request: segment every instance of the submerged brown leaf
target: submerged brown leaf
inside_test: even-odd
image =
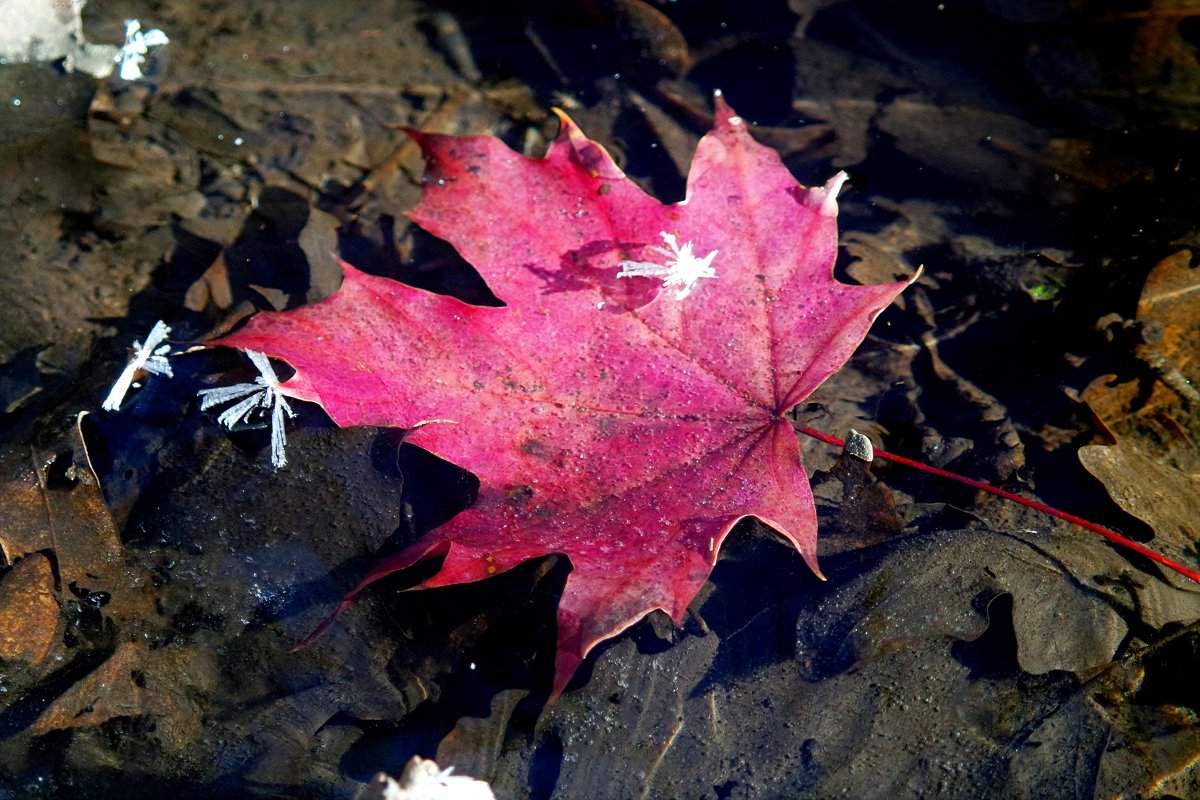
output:
[[[1200,331],[1194,323],[1200,316],[1200,271],[1193,268],[1191,254],[1183,250],[1162,260],[1147,277],[1137,311],[1143,341],[1135,351],[1147,367],[1144,379],[1120,381],[1112,374],[1096,379],[1080,395],[1101,425],[1103,434],[1114,442],[1111,446],[1090,445],[1079,449],[1080,462],[1103,483],[1114,501],[1125,511],[1147,523],[1155,531],[1155,548],[1186,565],[1196,566],[1200,530],[1194,510],[1200,506],[1200,458],[1195,444],[1200,441],[1200,426],[1191,378],[1200,363]],[[1194,584],[1176,576],[1169,577],[1173,584],[1185,590],[1194,590]]]
[[[49,559],[39,553],[32,553],[20,559],[12,569],[0,579],[0,661],[22,661],[36,665],[43,664],[52,651],[58,632],[59,607],[54,590],[54,577]]]
[[[72,586],[110,593],[124,584],[122,546],[116,526],[108,509],[95,472],[91,465],[80,427],[85,415],[81,414],[58,444],[26,454],[10,457],[2,468],[7,479],[0,488],[0,565],[17,563],[36,552],[53,553],[59,588]]]
[[[12,564],[27,554],[52,548],[47,511],[36,469],[31,468],[28,456],[9,458],[3,466],[4,481],[0,488],[0,557],[4,564]]]
[[[117,528],[107,506],[96,474],[92,467],[80,426],[86,415],[81,413],[62,447],[43,452],[35,457],[35,469],[48,514],[48,525],[61,583],[65,586],[72,584],[95,591],[115,592],[124,584],[122,546]]]
[[[42,713],[32,727],[35,732],[97,726],[116,718],[157,717],[156,739],[173,750],[181,750],[195,740],[203,729],[203,714],[190,695],[214,684],[216,680],[216,666],[209,654],[197,647],[175,647],[152,650],[148,643],[128,642],[123,644],[97,669],[73,685]]]

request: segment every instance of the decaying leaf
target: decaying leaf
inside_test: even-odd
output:
[[[80,428],[84,415],[82,413],[57,445],[31,452],[9,455],[3,463],[5,482],[0,487],[0,562],[13,563],[34,552],[54,551],[58,582],[110,592],[122,583],[123,553],[117,528],[107,507],[96,474],[92,468]]]
[[[0,487],[0,556],[5,564],[11,564],[27,554],[53,548],[46,506],[36,469],[31,465],[28,454],[12,454],[3,461],[3,483]]]
[[[20,660],[35,665],[41,665],[51,652],[58,635],[59,606],[54,591],[54,579],[50,561],[41,553],[33,553],[20,559],[13,568],[0,579],[0,661]]]
[[[427,158],[426,191],[412,219],[456,246],[505,305],[483,308],[359,272],[346,264],[341,291],[320,304],[285,313],[261,313],[239,331],[214,343],[285,359],[297,372],[278,393],[320,404],[338,425],[380,425],[411,429],[406,440],[472,471],[481,479],[478,499],[471,508],[375,568],[350,596],[376,580],[428,558],[443,558],[441,569],[417,588],[430,588],[483,579],[533,558],[555,553],[568,555],[573,568],[561,599],[554,694],[560,693],[588,650],[659,608],[678,622],[713,567],[724,539],[739,519],[755,515],[790,541],[815,571],[816,516],[794,433],[784,415],[838,368],[861,341],[874,318],[908,283],[850,287],[834,280],[837,198],[844,174],[817,188],[800,187],[774,152],[754,142],[745,123],[718,98],[715,128],[698,145],[684,202],[665,206],[630,183],[605,151],[563,117],[561,132],[544,159],[523,158],[493,138],[414,134]]]
[[[1184,250],[1159,262],[1147,277],[1137,310],[1143,341],[1136,350],[1148,369],[1146,377],[1122,381],[1110,374],[1096,379],[1080,394],[1114,444],[1080,447],[1079,457],[1084,466],[1104,484],[1114,501],[1129,513],[1146,522],[1155,531],[1155,548],[1186,565],[1197,564],[1200,533],[1195,511],[1200,505],[1200,461],[1195,444],[1200,441],[1200,426],[1191,378],[1200,362],[1200,331],[1194,323],[1200,316],[1200,273],[1192,266],[1192,256]],[[1194,589],[1193,583],[1177,576],[1167,576],[1173,584],[1184,590]]]
[[[1171,656],[1187,671],[1195,662],[1191,631],[1173,652],[1158,651],[1158,677],[1135,663],[1154,652],[1123,648],[1130,611],[1112,578],[1129,567],[1121,556],[1099,540],[1083,540],[1071,533],[988,530],[929,531],[894,539],[858,559],[829,559],[830,581],[815,588],[797,587],[777,568],[732,564],[701,610],[712,631],[703,637],[686,637],[670,650],[648,659],[629,637],[607,648],[587,693],[567,696],[538,721],[562,755],[555,793],[571,797],[602,781],[623,796],[703,797],[715,785],[749,786],[749,796],[893,798],[911,793],[938,797],[953,780],[964,797],[1040,797],[1051,784],[1056,798],[1127,797],[1180,769],[1192,731],[1184,724],[1187,711],[1156,696]],[[772,602],[757,610],[745,607],[744,589],[755,581],[771,589]],[[738,549],[753,548],[759,562],[767,550],[760,542],[743,540]],[[1135,716],[1149,723],[1139,743]],[[601,754],[618,753],[620,769]],[[1132,701],[1140,707],[1127,717],[1124,710]]]
[[[150,717],[158,719],[156,740],[173,750],[181,751],[201,734],[204,717],[191,695],[207,690],[216,681],[216,665],[211,655],[197,647],[175,647],[153,650],[145,642],[129,642],[123,644],[97,669],[73,685],[50,705],[33,724],[33,731],[39,732],[100,725],[110,720],[125,717]]]
[[[1029,728],[1008,768],[1011,786],[1055,785],[1056,796],[1072,798],[1119,797],[1169,798],[1194,796],[1200,787],[1194,767],[1200,748],[1200,729],[1193,709],[1167,701],[1161,694],[1162,673],[1188,670],[1195,667],[1196,625],[1116,661],[1058,703]]]
[[[37,454],[34,466],[47,508],[49,528],[61,583],[68,587],[72,584],[95,591],[115,592],[124,582],[123,550],[118,531],[106,504],[80,429],[84,414],[80,414],[73,427],[69,439],[61,449]]]
[[[832,601],[814,610],[802,636],[801,651],[821,655],[811,660],[814,679],[844,670],[891,651],[910,647],[917,641],[948,636],[962,640],[975,640],[989,627],[989,604],[1001,594],[1011,594],[1016,663],[1028,674],[1043,674],[1060,669],[1085,674],[1109,662],[1129,630],[1119,611],[1119,601],[1088,587],[1119,569],[1122,560],[1100,541],[1058,540],[1021,533],[955,531],[914,537],[891,548],[892,552],[879,566],[839,589]]]

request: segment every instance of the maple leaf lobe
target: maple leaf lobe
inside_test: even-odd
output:
[[[843,363],[905,283],[849,287],[834,280],[836,193],[844,176],[816,189],[800,188],[775,152],[753,141],[744,124],[718,97],[715,127],[698,145],[683,202],[664,206],[627,179],[600,145],[590,141],[567,118],[543,159],[526,158],[491,137],[455,137],[417,133],[431,176],[412,220],[453,244],[506,306],[487,309],[345,268],[344,287],[322,303],[288,312],[259,314],[241,330],[218,342],[286,360],[297,372],[278,392],[321,404],[338,425],[380,425],[411,428],[406,440],[476,473],[481,484],[473,506],[374,568],[346,599],[386,575],[430,557],[444,558],[440,570],[414,589],[476,581],[548,553],[566,555],[573,565],[558,608],[559,639],[553,695],[559,694],[590,649],[658,608],[678,622],[708,576],[730,529],[742,518],[758,517],[792,543],[816,573],[816,511],[794,432],[783,416]],[[622,262],[639,260],[669,232],[701,253],[720,252],[720,272],[685,301],[656,279],[621,280]]]

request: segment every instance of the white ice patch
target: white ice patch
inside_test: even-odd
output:
[[[114,66],[114,55],[120,51],[116,46],[89,43],[84,39],[81,13],[86,1],[57,2],[53,0],[0,0],[0,63],[31,63],[61,61],[66,72],[78,70],[98,78],[106,77],[112,73]]]
[[[468,776],[454,775],[452,766],[443,770],[433,761],[414,756],[409,762],[398,781],[380,772],[366,792],[364,800],[495,800],[495,796],[487,783]]]
[[[98,78],[106,78],[117,68],[122,79],[130,81],[143,79],[142,67],[151,48],[167,44],[169,39],[161,30],[153,29],[143,33],[138,20],[126,20],[126,40],[123,46],[90,43],[83,36],[82,12],[87,0],[0,0],[0,64],[50,62],[61,61],[66,72],[80,71]]]

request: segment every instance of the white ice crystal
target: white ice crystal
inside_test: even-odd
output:
[[[714,250],[701,259],[694,255],[692,242],[687,242],[680,246],[674,234],[663,232],[659,233],[669,249],[656,246],[648,248],[666,256],[665,264],[644,261],[622,260],[619,264],[621,270],[616,277],[663,277],[663,287],[676,286],[682,287],[676,292],[676,298],[680,300],[687,298],[699,278],[716,278],[716,272],[710,264],[719,251]]]
[[[366,793],[366,800],[496,800],[494,795],[487,783],[467,776],[453,775],[453,766],[442,771],[434,761],[414,756],[409,762],[398,781],[380,772]]]
[[[165,46],[170,40],[161,29],[151,29],[142,34],[140,20],[126,20],[126,41],[114,59],[120,64],[119,76],[124,80],[129,81],[140,80],[144,78],[141,68],[151,47]]]
[[[251,413],[257,409],[271,407],[271,442],[272,464],[278,469],[286,465],[285,449],[286,441],[284,414],[290,417],[295,416],[280,389],[280,384],[266,354],[246,349],[246,354],[260,372],[254,383],[242,383],[229,386],[200,390],[202,410],[232,400],[240,400],[218,415],[218,422],[231,430],[239,422],[246,421]]]
[[[169,344],[163,344],[172,331],[161,319],[153,327],[147,337],[144,345],[135,340],[133,344],[133,352],[124,369],[102,404],[102,408],[107,411],[117,411],[133,382],[137,372],[143,371],[168,377],[173,377],[172,369],[168,361],[168,355],[171,348]]]

